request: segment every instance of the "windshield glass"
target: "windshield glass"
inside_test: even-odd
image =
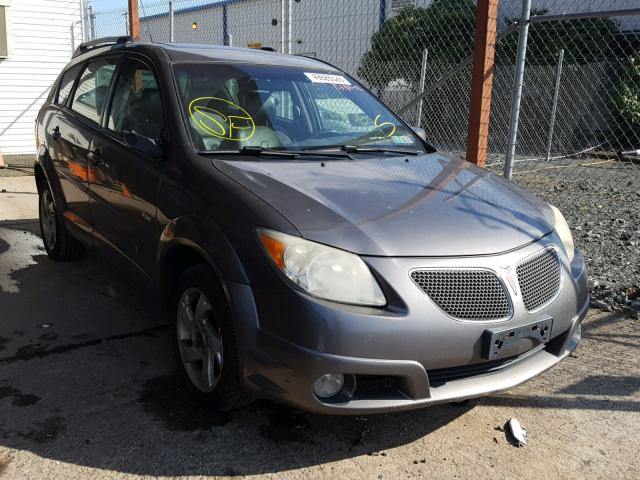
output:
[[[375,97],[351,79],[337,72],[317,71],[294,68],[251,65],[196,64],[178,64],[174,67],[182,104],[193,144],[202,151],[238,150],[244,147],[257,147],[286,150],[308,150],[337,147],[345,145],[409,150],[423,152],[425,147],[422,141]]]

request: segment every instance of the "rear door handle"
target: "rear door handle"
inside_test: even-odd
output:
[[[51,134],[51,135],[54,141],[56,141],[60,139],[61,137],[59,126],[56,126],[52,129]]]

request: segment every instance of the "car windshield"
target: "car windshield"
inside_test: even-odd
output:
[[[199,64],[175,64],[175,73],[185,117],[193,143],[199,151],[236,151],[246,147],[281,150],[308,150],[364,146],[382,150],[425,152],[425,145],[414,132],[367,90],[340,72],[256,65]]]

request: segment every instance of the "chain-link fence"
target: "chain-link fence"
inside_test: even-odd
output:
[[[615,282],[627,286],[640,283],[640,156],[640,79],[640,6],[637,0],[532,0],[517,134],[512,169],[513,179],[562,209],[574,229],[577,242],[587,256],[592,275],[600,281]],[[330,62],[358,78],[411,123],[425,128],[429,141],[439,149],[463,156],[466,148],[477,2],[473,0],[140,0],[141,35],[145,40],[275,48],[279,51],[315,57]],[[490,124],[488,168],[502,175],[511,132],[519,41],[525,23],[520,20],[524,0],[500,0]],[[97,36],[126,34],[126,9],[87,13],[88,33]],[[402,109],[423,90],[427,92],[422,101]]]

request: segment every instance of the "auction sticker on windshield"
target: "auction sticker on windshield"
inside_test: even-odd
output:
[[[341,75],[329,74],[318,73],[304,72],[304,75],[308,78],[314,83],[334,84],[341,85],[351,85],[349,81],[345,77]]]

